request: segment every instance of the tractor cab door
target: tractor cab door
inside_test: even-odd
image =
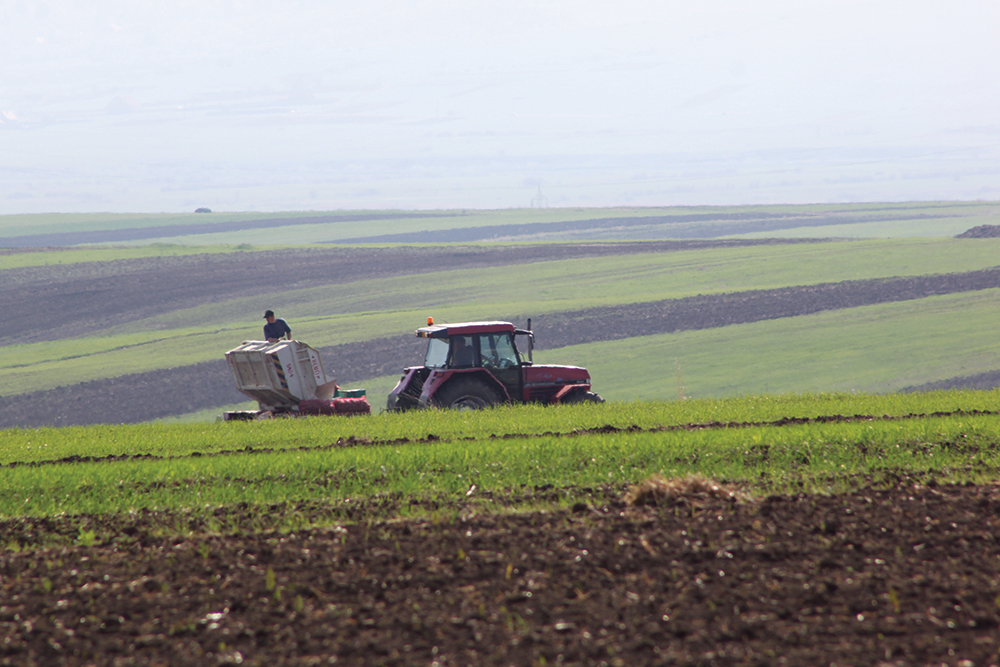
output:
[[[481,334],[477,336],[480,356],[482,367],[486,369],[504,385],[511,399],[521,402],[523,393],[523,381],[521,363],[510,332]]]
[[[455,335],[450,338],[450,350],[447,363],[448,368],[470,368],[478,366],[476,355],[476,336],[470,335]]]

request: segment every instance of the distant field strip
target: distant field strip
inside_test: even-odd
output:
[[[359,222],[370,222],[376,220],[451,217],[459,214],[389,212],[346,215],[337,215],[270,218],[153,226],[72,232],[61,232],[0,237],[0,247],[26,247],[69,246],[84,244],[111,244],[129,241],[156,239],[175,236],[231,232],[254,229],[269,229],[295,225]]]
[[[903,340],[909,341],[908,356],[928,345],[928,337],[957,333],[956,309],[981,313],[963,320],[971,341],[983,341],[998,329],[996,295],[990,288],[1000,286],[1000,269],[966,274],[869,281],[850,281],[836,285],[823,285],[637,304],[632,307],[608,307],[539,316],[537,330],[545,332],[538,361],[569,362],[590,367],[598,392],[613,388],[609,397],[654,399],[677,394],[673,363],[683,361],[685,374],[712,361],[714,370],[699,372],[694,380],[703,383],[723,372],[709,393],[732,391],[735,376],[746,382],[769,376],[745,362],[769,348],[735,325],[773,321],[776,332],[765,339],[787,350],[821,341],[822,350],[801,352],[811,364],[825,358],[833,366],[839,350],[854,349],[845,333],[861,317],[867,343],[880,335],[884,349],[871,349],[871,353],[887,361]],[[143,421],[241,402],[242,398],[234,389],[223,359],[179,367],[98,380],[47,390],[6,396],[0,408],[0,427]],[[396,373],[405,366],[420,362],[419,342],[410,334],[320,348],[324,358],[336,364],[338,381],[345,384]],[[727,341],[716,348],[690,336],[662,337],[662,333],[715,329]],[[783,370],[786,381],[801,372],[803,362],[787,363],[776,357],[772,367]],[[824,312],[850,312],[850,317],[829,315],[825,324],[799,316]],[[546,359],[547,351],[576,345],[558,358]],[[936,354],[953,356],[957,353],[946,344],[936,344]],[[782,387],[774,385],[759,391],[802,390],[803,386]],[[620,341],[612,351],[601,347],[597,341]],[[987,350],[977,353],[977,359],[997,359]],[[919,300],[955,289],[952,295]],[[706,353],[712,360],[690,361]],[[962,347],[965,356],[978,348]],[[371,397],[377,408],[382,397]],[[693,391],[707,391],[704,383]],[[879,314],[892,307],[892,315]],[[941,368],[952,368],[944,359]]]
[[[28,248],[0,250],[0,273],[4,283],[15,278],[15,272],[6,271],[12,269],[20,269],[16,273],[18,284],[26,284],[38,279],[38,268],[33,276],[30,270],[22,275],[24,269],[57,265],[63,265],[63,272],[54,274],[57,279],[65,279],[71,276],[73,270],[64,270],[71,265],[98,262],[110,263],[115,261],[148,258],[274,250],[274,248],[243,245],[188,246],[157,244],[143,246],[78,248],[74,247],[56,248]],[[81,266],[74,269],[80,273],[91,273],[89,268]]]
[[[695,222],[701,223],[740,220],[753,220],[750,224],[753,229],[760,229],[764,221],[783,220],[786,225],[801,226],[800,222],[793,225],[788,221],[802,219],[794,214],[761,212],[749,213],[712,213],[594,218],[554,222],[540,222],[521,224],[487,225],[475,227],[461,227],[405,233],[338,239],[330,243],[421,243],[470,242],[500,239],[507,240],[544,235],[559,232],[643,226],[678,225]],[[713,235],[697,235],[684,236],[690,238],[705,238]],[[669,233],[663,236],[672,237]]]
[[[995,336],[1000,327],[1000,289],[880,304],[702,330],[684,331],[578,345],[535,355],[542,362],[566,358],[588,368],[601,395],[619,400],[725,396],[740,392],[769,393],[820,391],[894,392],[913,385],[920,380],[942,380],[1000,369],[1000,353]]]
[[[473,226],[503,222],[541,222],[592,217],[596,215],[641,215],[645,212],[670,211],[682,213],[696,208],[686,207],[672,207],[667,209],[600,208],[561,209],[435,210],[406,211],[402,210],[345,210],[323,211],[178,213],[138,214],[134,213],[46,214],[20,214],[0,216],[0,247],[5,237],[19,237],[46,234],[124,230],[142,230],[155,227],[173,232],[164,241],[174,237],[199,234],[193,231],[208,225],[234,223],[237,233],[252,230],[254,221],[274,220],[283,228],[300,224],[319,229],[331,224],[359,222],[386,232],[413,226],[417,219],[424,225],[455,225],[455,218],[461,218],[462,224]],[[725,207],[697,207],[697,210],[724,210]],[[201,232],[200,236],[208,236],[212,233]]]
[[[914,237],[919,236],[952,236],[976,224],[1000,222],[998,202],[978,201],[974,202],[915,202],[821,205],[786,205],[711,207],[707,206],[473,210],[405,211],[328,211],[265,213],[150,214],[44,214],[0,216],[0,247],[65,246],[76,244],[227,244],[284,245],[325,243],[390,242],[418,242],[451,243],[497,239],[531,241],[549,240],[572,241],[745,237],[765,235],[786,236]]]
[[[902,238],[925,238],[949,236],[955,237],[973,227],[986,224],[995,226],[1000,225],[1000,206],[995,211],[979,215],[948,217],[939,217],[931,216],[916,218],[904,217],[882,220],[875,222],[834,223],[820,228],[809,226],[791,227],[766,231],[725,235],[723,238],[815,238],[821,230],[823,237],[847,239]]]
[[[519,265],[580,258],[659,254],[695,248],[732,248],[770,246],[770,241],[705,241],[596,244],[554,244],[440,247],[334,248],[302,248],[253,252],[251,256],[240,252],[140,258],[113,261],[27,267],[0,271],[0,297],[7,318],[19,322],[18,330],[0,334],[0,341],[6,344],[81,337],[93,332],[105,333],[108,328],[181,309],[223,302],[236,298],[280,294],[284,291],[454,270]]]
[[[19,342],[31,341],[33,321],[47,318],[62,329],[100,326],[99,335],[0,347],[0,370],[26,369],[36,390],[111,375],[161,368],[210,360],[237,341],[259,336],[258,310],[280,302],[282,315],[293,322],[295,336],[318,347],[370,339],[373,331],[407,333],[428,315],[450,320],[491,319],[504,315],[523,319],[534,314],[682,298],[698,295],[792,286],[804,278],[810,283],[834,282],[851,275],[867,278],[904,274],[917,265],[927,272],[944,272],[957,265],[973,266],[995,261],[1000,242],[963,247],[961,242],[891,242],[813,244],[632,254],[535,262],[519,267],[519,281],[510,281],[508,266],[487,266],[424,274],[416,279],[404,276],[356,280],[332,289],[329,284],[258,296],[237,296],[112,325],[105,319],[69,317],[73,312],[58,301],[62,291],[72,294],[87,285],[116,298],[113,305],[136,317],[147,311],[130,309],[128,299],[142,310],[154,299],[160,282],[145,290],[148,278],[129,289],[129,271],[122,269],[118,290],[98,277],[59,288],[45,281],[34,312],[19,318]],[[211,287],[227,293],[232,281],[217,276]],[[337,280],[341,274],[331,268],[328,280]],[[527,295],[521,282],[537,285]],[[19,385],[23,382],[11,375],[9,384]],[[181,265],[181,271],[192,272],[192,266]]]
[[[441,320],[505,318],[519,323],[534,317],[541,358],[556,347],[774,319],[793,320],[797,315],[951,293],[987,291],[995,285],[1000,239],[937,239],[775,244],[707,241],[426,247],[292,249],[193,254],[176,257],[135,257],[120,261],[84,261],[63,266],[24,266],[0,271],[0,295],[8,320],[19,323],[0,348],[0,368],[6,381],[0,389],[0,425],[141,421],[243,402],[232,386],[220,356],[241,340],[260,336],[260,315],[264,307],[276,307],[292,324],[296,337],[322,349],[328,365],[343,384],[379,377],[382,384],[423,356],[411,330],[429,314]],[[958,367],[970,355],[927,338],[930,349],[910,348],[915,357],[945,349],[953,358],[927,374],[890,375],[881,386],[901,387],[996,370],[997,366]],[[607,349],[594,360],[601,372],[594,381],[611,398],[630,398],[623,375],[631,353],[647,345],[630,342]],[[989,309],[969,320],[970,301],[955,300],[952,325],[988,330]],[[759,363],[758,349],[738,346],[745,356],[733,361],[743,367]],[[676,381],[655,384],[653,398],[677,394]],[[836,340],[836,324],[822,333],[831,349],[843,349],[848,342]],[[589,364],[591,359],[552,355],[551,362]],[[57,257],[96,252],[76,250],[51,253]],[[631,379],[651,375],[648,363],[639,375],[629,371]],[[738,391],[731,382],[711,391]],[[920,312],[907,319],[921,329]],[[805,388],[795,378],[789,390]],[[842,282],[848,276],[871,279]]]
[[[678,331],[703,329],[811,314],[825,311],[847,309],[876,304],[921,299],[929,296],[1000,288],[1000,268],[967,273],[860,281],[847,281],[790,288],[691,297],[666,301],[597,308],[537,317],[538,327],[546,330],[545,347],[561,347],[574,344],[571,340],[580,340],[580,331],[587,330],[593,340],[610,340]]]
[[[455,228],[337,239],[329,241],[339,243],[422,243],[469,242],[495,240],[537,240],[569,233],[591,233],[605,238],[607,231],[641,227],[657,229],[656,237],[684,239],[693,238],[711,238],[752,233],[759,236],[782,229],[842,225],[881,223],[899,220],[940,220],[944,218],[968,216],[967,212],[957,209],[947,212],[917,214],[907,211],[876,209],[853,214],[838,212],[800,214],[781,212],[753,211],[734,213],[706,213],[597,218],[541,223],[493,225]]]
[[[317,320],[320,313],[336,318],[350,312],[395,310],[439,304],[478,303],[483,313],[474,318],[492,318],[503,312],[539,313],[601,305],[837,281],[981,269],[996,265],[1000,239],[976,240],[906,240],[742,246],[735,244],[659,243],[568,244],[309,250],[303,249],[129,260],[0,271],[0,293],[8,318],[19,322],[18,330],[0,338],[18,343],[85,337],[92,332],[107,337],[149,329],[159,338],[170,337],[170,330],[232,331],[249,325],[248,314],[280,302],[283,315],[299,322],[296,336],[306,333],[303,317],[318,321],[306,340],[318,345],[329,344],[331,335],[344,335]],[[518,275],[535,286],[527,295],[520,281],[509,281],[510,265],[522,265]]]
[[[259,212],[217,212],[213,213],[55,213],[0,215],[0,238],[35,234],[106,230],[194,224],[240,220],[268,219],[278,217],[275,213]],[[290,218],[316,216],[317,212],[282,212],[279,217]],[[369,214],[377,211],[345,211],[334,212],[338,214]]]

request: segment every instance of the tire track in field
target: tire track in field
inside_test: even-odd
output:
[[[964,273],[851,281],[711,295],[546,314],[533,316],[539,349],[553,349],[572,345],[688,330],[706,329],[953,293],[1000,288],[1000,267]],[[90,381],[70,386],[0,398],[0,428],[139,422],[242,402],[247,399],[234,388],[224,358],[175,368]],[[398,373],[406,366],[420,363],[424,343],[415,337],[403,335],[319,348],[334,376],[343,384]],[[512,314],[505,319],[519,323],[532,314]]]
[[[621,427],[611,425],[561,432],[492,434],[488,436],[443,438],[433,434],[420,438],[405,437],[388,440],[381,440],[355,437],[339,438],[334,444],[281,448],[248,446],[242,449],[221,451],[208,453],[196,452],[174,456],[162,456],[150,454],[112,455],[95,457],[75,455],[58,459],[38,461],[16,461],[0,464],[0,468],[35,467],[70,464],[154,460],[177,460],[253,454],[290,453],[316,452],[364,446],[373,447],[499,439],[503,440],[545,437],[575,437],[589,435],[621,433],[637,434],[688,431],[718,430],[794,426],[817,424],[902,421],[931,418],[1000,415],[1000,411],[976,410],[939,411],[930,413],[910,413],[902,415],[829,415],[813,417],[784,417],[776,420],[747,422],[725,422],[713,421],[644,428],[636,425]],[[338,419],[335,415],[321,418]]]

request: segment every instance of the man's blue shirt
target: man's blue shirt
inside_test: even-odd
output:
[[[286,333],[290,334],[291,330],[286,321],[280,318],[276,318],[274,322],[265,324],[263,328],[265,340],[271,338],[281,339]]]

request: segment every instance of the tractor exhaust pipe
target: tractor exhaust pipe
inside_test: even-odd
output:
[[[533,363],[533,352],[534,342],[533,335],[532,331],[531,318],[528,318],[527,321],[526,329],[529,333],[528,338],[528,349],[529,363]]]

